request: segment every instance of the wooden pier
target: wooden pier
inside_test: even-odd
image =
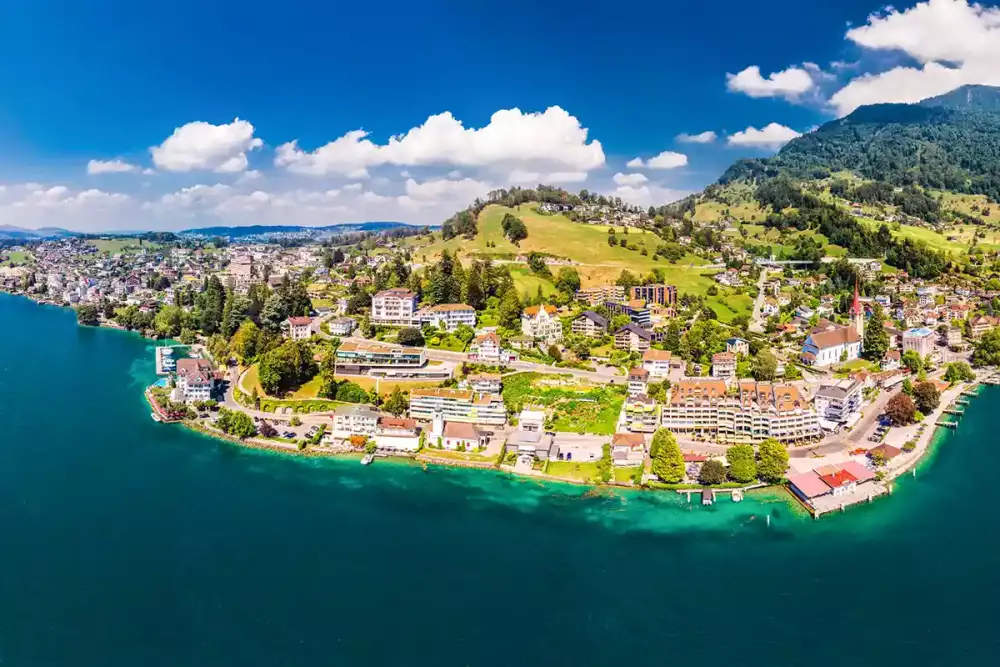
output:
[[[943,410],[943,413],[951,415],[960,416],[964,415],[964,410],[960,408],[947,408]]]
[[[956,422],[941,420],[935,422],[935,426],[938,426],[955,429],[958,427],[958,423]]]
[[[731,488],[710,488],[706,487],[686,489],[677,489],[676,492],[687,496],[687,501],[690,503],[693,494],[698,494],[702,496],[702,505],[709,505],[715,502],[718,494],[729,494],[734,502],[740,502],[744,499],[746,491],[767,486],[766,484],[758,483],[751,486]]]

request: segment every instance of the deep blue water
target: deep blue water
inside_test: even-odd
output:
[[[300,459],[252,451],[152,422],[140,390],[153,379],[152,345],[131,334],[77,327],[72,313],[0,294],[0,665],[110,666],[395,665],[652,665],[706,663],[740,665],[948,665],[994,662],[1000,618],[996,481],[998,437],[992,423],[1000,402],[1000,390],[989,390],[970,407],[958,432],[947,434],[914,479],[903,480],[894,497],[814,522],[781,500],[724,501],[711,508],[685,504],[672,494],[629,493],[593,499],[578,488],[516,480],[488,472]]]

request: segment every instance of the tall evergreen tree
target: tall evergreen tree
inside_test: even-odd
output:
[[[879,361],[883,359],[889,347],[889,337],[884,327],[884,317],[882,307],[876,304],[871,318],[866,322],[863,343],[863,348],[864,356],[870,360]]]

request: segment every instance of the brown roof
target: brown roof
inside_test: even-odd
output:
[[[432,307],[428,310],[435,311],[475,311],[471,306],[464,304],[440,304]]]
[[[289,317],[288,322],[293,326],[307,326],[311,325],[312,321],[311,317]]]
[[[642,434],[634,433],[626,433],[615,433],[612,440],[612,446],[626,446],[632,449],[644,447],[645,443],[645,439]]]
[[[525,314],[531,317],[533,317],[539,313],[539,306],[531,306],[523,310]],[[553,314],[557,312],[557,307],[550,305],[542,306],[548,314]]]
[[[690,400],[697,401],[705,400],[715,402],[722,400],[726,395],[726,383],[722,380],[685,379],[679,381],[672,386],[670,401],[674,404],[682,404]]]
[[[671,351],[667,351],[656,349],[649,349],[644,352],[642,357],[643,361],[669,361],[672,355]]]
[[[735,355],[730,352],[721,352],[713,355],[712,359],[712,363],[715,364],[735,363],[736,359]]]
[[[876,451],[882,452],[886,460],[894,458],[902,453],[902,450],[896,447],[886,444],[882,444],[869,450],[869,456]]]
[[[744,407],[749,407],[751,403],[756,402],[760,407],[772,406],[779,412],[789,411],[803,407],[804,403],[801,393],[796,386],[789,384],[758,383],[752,380],[739,382],[740,399]]]
[[[848,343],[855,343],[860,341],[860,337],[855,328],[843,326],[841,327],[836,327],[830,330],[809,334],[817,349],[825,349]]]
[[[445,425],[443,435],[446,438],[450,438],[468,440],[479,440],[480,434],[479,430],[474,424],[459,422],[447,422]]]
[[[630,369],[628,374],[630,379],[634,377],[636,378],[640,378],[644,380],[648,378],[649,372],[645,369],[638,367]]]
[[[380,420],[380,426],[385,429],[406,429],[411,430],[416,428],[416,421],[408,418],[383,416]]]

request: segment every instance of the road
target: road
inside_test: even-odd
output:
[[[764,326],[761,317],[761,312],[765,297],[764,287],[768,274],[767,268],[762,267],[758,283],[758,294],[755,300],[749,330],[758,333],[764,333]]]

